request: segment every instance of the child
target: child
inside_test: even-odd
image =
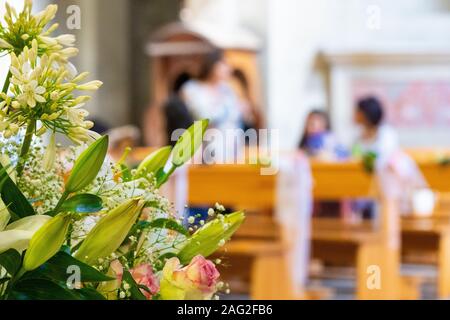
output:
[[[343,158],[347,156],[347,152],[337,142],[331,131],[331,127],[329,118],[326,112],[319,110],[314,110],[309,113],[306,121],[304,133],[298,147],[312,157],[330,159]]]

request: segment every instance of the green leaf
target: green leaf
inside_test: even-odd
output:
[[[160,219],[156,219],[150,222],[149,226],[152,228],[168,229],[169,230],[175,231],[186,236],[189,236],[189,232],[181,225],[177,222],[173,220],[169,219],[161,218]]]
[[[166,260],[168,260],[174,257],[177,257],[177,254],[173,252],[167,252],[159,256],[157,261],[154,265],[155,270],[157,271],[161,271],[163,268],[166,262]]]
[[[21,256],[19,252],[13,249],[10,249],[0,254],[0,265],[3,266],[10,275],[13,276],[16,274],[20,267],[22,262]]]
[[[108,136],[103,136],[89,146],[78,158],[75,162],[72,172],[66,184],[66,193],[71,193],[76,192],[88,186],[97,176],[103,164],[108,148]]]
[[[202,144],[204,135],[209,124],[209,120],[203,119],[204,120],[197,121],[182,134],[174,147],[173,152],[173,157],[172,162],[174,166],[179,167],[186,163],[186,162],[190,160],[197,150]]]
[[[179,233],[186,236],[189,236],[189,232],[181,225],[177,222],[173,220],[164,218],[159,218],[161,219],[157,219],[150,222],[146,221],[139,221],[135,224],[130,232],[130,234],[135,234],[137,230],[152,229],[150,228],[166,229],[178,232]]]
[[[33,215],[35,214],[34,209],[20,190],[6,172],[2,170],[3,167],[0,163],[0,180],[4,180],[1,190],[1,197],[4,203],[8,208],[11,214],[11,220],[14,221],[18,219]]]
[[[131,275],[129,271],[125,270],[124,269],[123,276],[123,281],[127,283],[130,287],[129,291],[131,295],[131,297],[130,295],[131,300],[148,300],[145,296],[141,291],[139,287]]]
[[[47,279],[34,279],[24,278],[15,283],[8,297],[9,300],[80,300],[80,296],[77,294],[76,290],[71,290],[59,284]]]
[[[46,263],[34,271],[29,272],[23,276],[29,278],[45,278],[57,281],[65,282],[70,275],[67,270],[71,266],[76,266],[80,269],[81,282],[85,283],[88,282],[95,282],[93,283],[115,280],[92,267],[76,259],[65,252],[60,251]]]
[[[221,245],[223,241],[229,240],[230,238],[243,222],[245,218],[244,212],[240,211],[227,215],[222,218],[218,218],[211,221],[206,224],[195,233],[186,242],[185,246],[179,251],[178,256],[183,265],[188,264],[195,256],[200,255],[204,256],[206,258],[216,251]]]
[[[0,281],[0,285],[1,285],[11,280],[11,278],[9,277],[4,277],[6,278],[1,278]]]
[[[83,213],[92,213],[99,212],[102,208],[102,199],[96,195],[90,194],[80,194],[72,197],[65,201],[58,211],[59,212]],[[56,214],[57,212],[52,213]]]
[[[138,167],[136,173],[134,177],[135,179],[139,178],[146,177],[150,174],[156,175],[159,170],[164,168],[171,154],[172,148],[171,146],[167,146],[162,148],[155,151],[145,158]]]

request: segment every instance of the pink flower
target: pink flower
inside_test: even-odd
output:
[[[154,274],[153,275],[153,270],[151,265],[147,264],[143,264],[139,266],[134,268],[130,272],[133,278],[137,284],[146,286],[150,292],[143,289],[140,291],[148,298],[146,299],[151,299],[154,294],[158,293],[159,289],[159,284],[158,280]]]
[[[177,257],[168,260],[163,270],[163,277],[161,283],[161,297],[165,300],[200,300],[211,299],[216,290],[217,281],[220,275],[213,263],[201,256],[196,256],[187,267],[182,268]]]
[[[199,255],[192,259],[191,263],[186,267],[184,268],[188,278],[195,284],[198,288],[206,293],[214,291],[216,287],[217,281],[220,275],[213,262],[207,260],[202,256]]]

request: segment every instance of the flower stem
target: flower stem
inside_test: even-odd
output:
[[[22,175],[27,156],[31,145],[32,139],[36,126],[36,121],[34,120],[30,120],[27,126],[27,128],[19,157],[18,165],[17,166],[17,171],[18,177]]]
[[[65,191],[64,192],[61,197],[53,211],[56,215],[57,212],[60,208],[69,195],[69,193]]]
[[[6,77],[4,85],[2,89],[2,92],[6,94],[7,94],[10,84],[10,79],[12,75],[11,71],[8,71],[7,77]]]

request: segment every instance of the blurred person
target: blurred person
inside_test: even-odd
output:
[[[306,119],[305,128],[299,144],[299,149],[303,151],[311,158],[332,160],[342,158],[346,156],[345,150],[338,143],[333,133],[332,133],[330,120],[328,114],[324,111],[316,109],[309,113]],[[340,214],[342,206],[342,202],[336,201],[322,201],[314,201],[313,211],[313,215],[317,217],[336,217]]]
[[[312,157],[326,159],[339,159],[344,158],[348,155],[344,148],[340,145],[332,132],[328,114],[324,111],[318,110],[317,109],[310,112],[307,117],[304,132],[299,144],[299,148],[307,154]]]
[[[362,156],[368,153],[372,153],[375,155],[377,164],[381,164],[387,161],[394,152],[398,151],[399,147],[398,137],[395,131],[384,122],[385,112],[382,104],[377,98],[370,96],[360,99],[357,103],[354,118],[355,123],[359,127],[360,133],[354,146],[353,153],[356,156]]]
[[[264,123],[263,116],[254,102],[251,96],[250,92],[250,88],[248,80],[244,72],[238,69],[234,69],[231,78],[230,83],[237,95],[240,102],[241,110],[243,114],[244,130],[253,129],[257,130],[264,128]]]
[[[373,162],[371,170],[377,172],[381,182],[383,191],[391,197],[394,197],[400,200],[400,210],[402,214],[408,214],[411,210],[411,198],[417,189],[427,188],[427,184],[420,170],[414,160],[401,150],[397,134],[394,130],[385,123],[385,112],[382,104],[377,98],[369,96],[361,99],[357,102],[355,113],[355,123],[360,127],[360,135],[357,140],[353,150],[353,154],[366,160],[369,154]],[[364,218],[374,217],[375,209],[373,201],[357,200],[352,204],[354,212],[361,212]]]
[[[227,132],[236,132],[237,129],[244,129],[244,125],[240,102],[235,92],[229,83],[231,75],[231,69],[226,61],[222,51],[218,50],[207,55],[204,60],[197,79],[188,81],[182,88],[182,96],[195,120],[204,119],[209,119],[211,128],[217,129],[224,137]],[[211,151],[213,149],[214,158],[226,161],[235,158],[242,146],[236,144],[236,139],[228,139],[222,140],[213,138],[211,133],[211,137],[208,133],[204,136],[206,140],[214,140],[208,145]]]
[[[173,90],[170,96],[164,105],[164,110],[166,121],[167,144],[174,146],[176,142],[176,139],[173,140],[171,139],[173,132],[179,129],[187,129],[193,124],[194,120],[192,115],[183,99],[181,95],[181,91],[183,87],[187,82],[191,80],[191,76],[187,73],[181,73],[176,79],[174,83]]]

